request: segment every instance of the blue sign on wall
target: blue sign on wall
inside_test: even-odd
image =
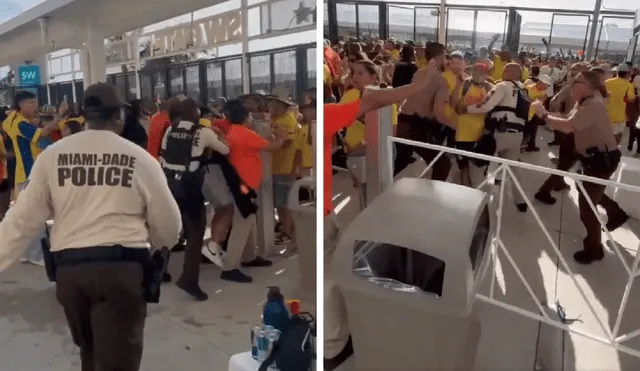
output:
[[[25,65],[18,67],[18,85],[21,87],[37,87],[40,83],[40,69],[38,65]]]

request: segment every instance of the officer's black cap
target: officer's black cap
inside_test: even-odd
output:
[[[85,110],[98,110],[114,108],[131,107],[122,97],[118,89],[115,85],[107,83],[98,83],[88,87],[84,93],[84,106]]]
[[[33,93],[25,90],[21,90],[17,92],[16,93],[14,97],[14,105],[17,107],[19,103],[25,100],[36,99],[37,99],[37,96]]]

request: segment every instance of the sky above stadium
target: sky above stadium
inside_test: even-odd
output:
[[[32,8],[37,5],[47,0],[0,0],[0,24],[5,22],[11,19],[25,11]]]

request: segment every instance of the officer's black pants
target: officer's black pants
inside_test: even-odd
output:
[[[143,349],[143,335],[148,304],[143,300],[143,267],[137,263],[88,263],[72,266],[58,266],[56,296],[64,310],[74,343],[80,348],[82,371],[139,371]]]

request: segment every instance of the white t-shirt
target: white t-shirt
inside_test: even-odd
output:
[[[633,80],[632,83],[639,93],[640,93],[640,74],[638,75],[636,75]]]
[[[546,66],[542,66],[540,69],[540,74],[545,74],[549,76],[552,80],[554,84],[558,82],[561,74],[561,70],[559,68],[555,67],[551,67],[547,65]],[[554,93],[554,89],[553,86],[549,86],[546,90],[546,96],[549,97],[553,97]]]
[[[119,245],[135,248],[149,248],[149,240],[156,246],[173,246],[177,243],[182,225],[180,211],[168,187],[165,175],[157,161],[144,149],[112,132],[100,130],[87,130],[65,138],[50,146],[38,156],[31,171],[27,185],[20,194],[15,204],[0,225],[0,271],[18,259],[31,240],[44,226],[46,221],[52,218],[54,222],[50,235],[50,248],[53,252],[68,249],[97,246]]]
[[[195,144],[192,148],[192,157],[197,158],[203,155],[204,151],[208,148],[212,149],[224,155],[229,154],[229,149],[227,145],[220,140],[218,136],[213,130],[204,127],[197,130],[195,134],[196,137]],[[166,147],[167,139],[172,129],[171,126],[165,133],[162,140],[161,147],[161,153]],[[178,125],[179,128],[183,128],[189,130],[194,124],[187,121],[181,121]],[[168,169],[179,170],[178,168],[172,169],[173,165],[165,162],[161,155],[159,159],[161,166]],[[196,171],[199,167],[201,163],[197,160],[190,162],[190,171]],[[184,167],[180,166],[183,171]]]

